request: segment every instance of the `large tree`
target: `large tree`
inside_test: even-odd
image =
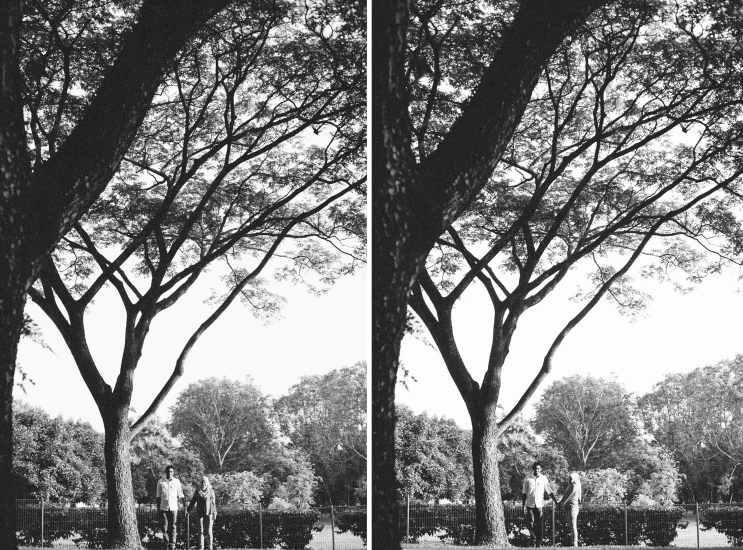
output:
[[[42,409],[16,401],[13,420],[14,458],[14,472],[26,495],[49,501],[70,504],[78,503],[99,504],[105,492],[103,448],[103,436],[88,424],[80,421],[65,420],[60,417],[52,418]]]
[[[366,363],[362,361],[350,367],[335,369],[324,375],[303,376],[298,384],[291,387],[286,395],[277,399],[275,406],[283,433],[291,438],[293,444],[304,451],[311,459],[316,473],[321,478],[316,499],[317,503],[339,504],[344,502],[348,504],[359,499],[363,502],[366,471],[367,412],[367,372]]]
[[[394,469],[394,400],[400,345],[405,329],[408,299],[419,272],[435,241],[462,212],[485,185],[493,169],[503,155],[544,67],[561,42],[598,7],[607,4],[609,0],[529,0],[519,5],[518,13],[491,50],[483,53],[487,66],[473,81],[471,97],[455,123],[443,130],[444,137],[434,153],[417,160],[412,149],[413,135],[409,121],[409,83],[406,61],[410,8],[408,0],[385,0],[374,4],[372,47],[372,180],[372,261],[374,266],[372,296],[372,421],[373,439],[372,460],[374,464],[372,515],[374,519],[372,538],[382,548],[399,548],[396,483]]]
[[[363,254],[364,146],[363,10],[322,1],[302,10],[288,4],[255,2],[236,5],[222,11],[189,41],[167,69],[153,102],[111,185],[48,258],[29,294],[59,329],[102,416],[106,438],[107,488],[110,509],[129,509],[119,528],[131,542],[136,536],[129,462],[129,442],[153,415],[183,373],[189,353],[209,327],[237,300],[243,299],[256,315],[271,315],[282,301],[265,287],[266,267],[276,267],[275,279],[313,282],[313,271],[324,284],[355,268]],[[154,319],[186,295],[210,268],[223,277],[224,291],[214,288],[213,310],[202,318],[182,347],[171,374],[142,415],[129,420],[134,378]],[[125,314],[117,389],[110,392],[87,338],[88,307],[108,284],[117,292]],[[45,113],[43,100],[32,105],[35,158],[42,158],[60,137],[48,128],[55,122]],[[44,88],[37,93],[43,97],[54,94]]]
[[[471,435],[469,431],[460,427],[451,419],[430,416],[425,413],[417,414],[405,406],[397,406],[396,411],[396,468],[400,494],[416,500],[446,499],[454,501],[471,501],[474,496],[470,447]]]
[[[550,446],[560,448],[569,462],[569,467],[578,470],[615,467],[616,457],[634,445],[639,433],[639,418],[633,398],[616,379],[607,380],[591,376],[573,375],[556,381],[547,387],[535,406],[534,428]]]
[[[414,285],[409,303],[428,329],[469,412],[472,423],[478,540],[505,542],[496,448],[500,437],[551,370],[555,353],[570,332],[605,295],[630,311],[641,302],[628,281],[627,272],[642,256],[646,273],[665,275],[677,267],[695,280],[720,264],[705,264],[702,252],[713,247],[717,236],[737,237],[740,224],[733,215],[740,194],[735,184],[742,172],[739,155],[741,97],[739,66],[741,49],[730,45],[734,27],[724,31],[691,4],[678,6],[675,13],[660,5],[629,2],[599,9],[569,40],[562,43],[546,67],[506,151],[487,184],[460,217],[436,243]],[[411,119],[417,142],[416,152],[422,163],[435,157],[446,142],[436,123],[449,120],[462,104],[461,121],[475,97],[467,99],[467,82],[456,71],[448,71],[442,52],[458,24],[444,5],[420,11],[420,37],[412,50],[434,69],[410,74],[427,94],[413,94]],[[498,416],[502,374],[520,318],[556,288],[576,265],[593,266],[585,302],[555,335],[534,378],[503,417]],[[489,298],[485,313],[492,316],[492,333],[484,378],[476,382],[460,352],[453,314],[457,304],[479,282]],[[722,258],[735,250],[736,244],[717,250]],[[473,61],[470,73],[482,70]]]
[[[670,374],[654,386],[652,391],[641,398],[639,402],[648,429],[655,439],[671,450],[686,480],[681,489],[686,498],[696,501],[739,500],[743,490],[741,470],[743,465],[743,356],[739,355],[732,360],[726,360],[685,373]]]
[[[108,28],[120,30],[111,34],[116,39],[112,55],[102,60],[103,66],[82,65],[101,76],[84,94],[88,100],[66,119],[67,135],[59,148],[49,150],[45,159],[33,159],[28,150],[24,116],[24,75],[21,65],[21,51],[26,35],[24,15],[35,17],[36,10],[52,3],[27,3],[22,0],[9,0],[0,4],[0,188],[0,354],[0,484],[9,486],[12,469],[12,397],[18,342],[23,326],[23,313],[28,291],[52,249],[60,239],[84,214],[109,183],[142,121],[166,69],[189,38],[215,14],[229,4],[229,0],[146,0],[140,4],[119,3],[110,13],[120,15],[130,9],[134,11],[132,25],[126,17],[117,18]],[[0,500],[0,548],[15,548],[15,506],[11,492],[4,492]],[[114,507],[109,510],[111,545],[137,547],[138,543],[119,528],[129,514]],[[100,29],[105,24],[83,16],[81,24],[67,36],[72,39],[82,30]],[[76,6],[71,1],[52,6],[63,13]],[[71,68],[70,55],[63,55],[63,73]],[[46,70],[43,61],[34,68],[43,75]],[[72,87],[56,88],[69,96]],[[48,43],[55,43],[59,37],[51,33]]]
[[[207,472],[216,473],[239,470],[253,469],[267,451],[272,448],[277,435],[273,422],[273,413],[267,399],[251,379],[241,382],[224,378],[207,378],[191,384],[179,394],[175,403],[170,409],[171,419],[168,425],[172,434],[181,440],[184,446],[195,452],[203,462]]]

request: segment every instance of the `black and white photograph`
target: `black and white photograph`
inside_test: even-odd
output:
[[[639,0],[537,0],[505,1],[393,0],[373,4],[371,79],[372,449],[371,539],[374,548],[617,546],[729,547],[743,545],[743,346],[740,335],[743,190],[743,5],[733,1]]]
[[[329,0],[10,0],[0,5],[0,378],[0,548],[204,549],[295,548],[363,550],[367,536],[367,381],[369,268],[367,264],[367,27],[366,3]]]

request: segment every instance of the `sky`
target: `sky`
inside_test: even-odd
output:
[[[183,375],[159,409],[159,417],[165,420],[178,394],[190,384],[202,378],[215,377],[244,381],[249,375],[264,393],[277,397],[283,394],[303,376],[326,373],[365,359],[367,354],[367,272],[361,271],[354,275],[341,278],[321,297],[310,295],[304,288],[286,283],[272,284],[271,290],[282,294],[287,300],[280,317],[267,324],[254,318],[245,306],[236,301],[201,338],[189,356]],[[50,351],[27,339],[21,339],[18,365],[34,383],[24,383],[24,390],[16,388],[13,397],[44,409],[54,416],[87,421],[98,430],[104,430],[99,412],[63,340],[54,326],[36,306],[29,302],[26,310],[39,326]],[[204,298],[211,293],[214,281],[207,278],[196,285],[175,306],[159,315],[152,324],[135,377],[132,406],[137,416],[145,411],[174,368],[176,358],[191,333],[207,316],[212,308],[204,304]],[[107,288],[89,309],[88,335],[92,353],[107,384],[115,384],[122,345],[123,310],[114,291]]]
[[[530,415],[534,403],[552,382],[575,373],[607,378],[614,375],[627,390],[639,396],[650,391],[668,373],[689,371],[743,353],[743,283],[738,282],[738,272],[731,269],[707,278],[692,292],[681,296],[668,285],[650,283],[642,286],[653,298],[642,317],[632,321],[620,315],[614,306],[603,299],[568,336],[555,355],[552,369],[525,410],[526,416]],[[543,358],[557,333],[577,311],[578,305],[568,300],[583,277],[577,272],[570,275],[539,305],[525,313],[519,323],[503,373],[501,402],[509,412],[542,366]],[[416,412],[452,418],[461,426],[470,429],[471,425],[465,406],[436,349],[406,335],[402,345],[401,362],[409,373],[405,386],[397,384],[396,401],[407,405]],[[455,310],[455,335],[466,363],[474,379],[481,383],[484,374],[490,340],[491,306],[485,291],[479,286],[477,291],[469,294]]]

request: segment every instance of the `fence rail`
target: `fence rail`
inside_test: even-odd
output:
[[[708,547],[743,546],[743,504],[693,503],[662,507],[640,507],[621,504],[588,504],[581,507],[578,517],[579,544],[587,546],[600,545],[672,546],[692,548]],[[405,501],[400,504],[399,514],[401,540],[410,544],[443,543],[454,545],[472,545],[475,541],[475,505],[434,505]],[[557,509],[550,502],[543,510],[543,545],[572,546],[571,522],[566,510]],[[533,546],[532,534],[528,528],[520,502],[503,502],[506,531],[512,546]]]
[[[300,550],[309,547],[315,550],[363,550],[366,545],[366,506],[340,506],[318,507],[303,511],[285,511],[267,510],[261,507],[232,507],[220,507],[213,527],[214,547],[224,549],[255,548],[284,548]],[[108,509],[93,507],[68,507],[35,500],[17,500],[17,538],[20,546],[37,547],[106,548]],[[139,535],[144,549],[159,549],[166,548],[159,527],[157,511],[154,507],[145,506],[136,508]],[[199,548],[197,518],[180,510],[177,519],[177,549]]]

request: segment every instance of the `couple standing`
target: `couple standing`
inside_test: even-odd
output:
[[[185,504],[185,498],[180,480],[174,477],[174,468],[171,464],[165,467],[165,478],[158,482],[156,496],[160,526],[169,550],[175,550],[176,540],[176,528],[177,514],[180,500]],[[206,538],[206,549],[211,549],[213,544],[213,522],[217,514],[216,510],[215,495],[208,478],[204,475],[195,492],[187,509],[190,513],[195,507],[196,516],[199,520],[200,549],[204,549],[205,540]]]
[[[522,492],[522,508],[527,520],[528,528],[537,547],[541,546],[543,535],[543,525],[542,512],[545,494],[553,500],[560,508],[567,506],[567,511],[571,519],[573,542],[573,546],[578,546],[577,518],[582,497],[579,475],[575,472],[569,474],[565,491],[562,499],[558,502],[546,476],[542,474],[542,468],[540,462],[535,462],[533,466],[534,475],[528,477],[524,480]]]

